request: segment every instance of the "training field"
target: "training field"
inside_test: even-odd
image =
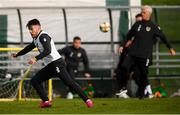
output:
[[[161,114],[176,114],[180,113],[180,99],[179,97],[177,98],[171,98],[151,99],[146,99],[142,100],[136,99],[119,99],[111,98],[97,99],[93,99],[94,103],[94,107],[92,108],[87,108],[83,102],[82,100],[78,99],[71,100],[61,99],[57,99],[53,100],[53,106],[50,108],[43,109],[38,107],[39,102],[37,101],[24,101],[4,102],[0,102],[0,114],[6,114],[10,113],[18,114],[22,113],[27,114],[55,114],[60,114],[58,113],[65,114],[129,114],[134,113],[139,114],[143,113],[144,114],[156,114],[154,113]]]

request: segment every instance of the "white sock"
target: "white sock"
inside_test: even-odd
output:
[[[148,93],[147,88],[147,86],[144,91],[144,95],[146,95]]]
[[[147,94],[148,92],[151,96],[152,92],[151,85],[147,85],[146,87],[147,91]]]

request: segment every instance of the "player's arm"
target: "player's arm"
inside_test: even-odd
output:
[[[15,54],[13,52],[12,56],[15,57],[21,56],[29,52],[35,48],[35,46],[33,42],[32,43],[28,45],[20,51],[19,52]]]
[[[125,45],[126,48],[127,46],[127,48],[132,44],[133,40],[131,39],[132,40],[128,40]]]
[[[123,48],[126,47],[127,47],[132,43],[132,39],[135,34],[135,32],[137,28],[138,22],[136,22],[131,28],[128,32],[125,39],[123,40],[121,44],[119,49],[118,49],[121,54],[123,52]]]
[[[118,49],[118,53],[122,53],[124,48],[124,47],[127,48],[132,44],[133,40],[131,39],[132,40],[128,40],[125,45],[125,46],[120,46]]]
[[[82,55],[84,67],[85,75],[84,73],[85,77],[90,77],[91,75],[90,76],[89,66],[89,62],[87,54],[85,50],[83,48],[82,53]]]
[[[44,51],[42,52],[40,52],[40,54],[36,56],[35,55],[36,60],[39,60],[45,57],[51,53],[51,45],[50,41],[51,43],[51,38],[46,34],[42,34],[39,39],[44,49]]]
[[[159,26],[158,25],[155,29],[155,35],[159,37],[164,44],[169,48],[171,55],[174,55],[172,56],[176,55],[176,53],[174,49],[171,45],[162,31],[161,31]]]
[[[69,47],[67,46],[63,48],[58,50],[59,54],[62,55],[67,56],[69,52]]]

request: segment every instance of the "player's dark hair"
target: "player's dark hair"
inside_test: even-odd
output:
[[[138,17],[142,17],[142,14],[140,13],[135,16],[137,18]]]
[[[33,20],[28,21],[27,25],[25,26],[29,28],[33,25],[40,25],[40,24],[39,20],[35,19],[31,19]]]
[[[81,40],[82,39],[78,36],[75,36],[73,39],[73,41],[77,40]]]

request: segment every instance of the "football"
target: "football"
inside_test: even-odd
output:
[[[105,22],[99,25],[100,31],[104,32],[108,32],[110,29],[110,24],[107,22]]]

